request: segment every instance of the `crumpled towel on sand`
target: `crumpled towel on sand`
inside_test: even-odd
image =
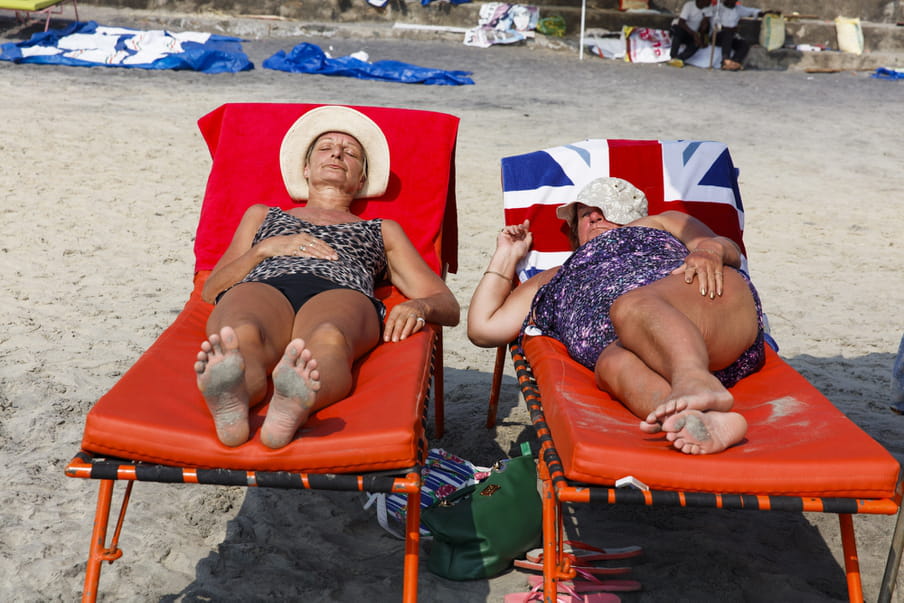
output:
[[[237,72],[253,69],[253,65],[242,50],[240,39],[198,32],[173,33],[161,30],[146,31],[124,28],[102,26],[93,21],[74,23],[66,28],[34,34],[27,42],[0,44],[0,59],[14,62],[79,66],[109,66],[129,68],[191,70],[207,73]]]
[[[287,53],[281,50],[263,61],[263,68],[296,73],[303,73],[350,77],[368,80],[377,80],[407,83],[418,83],[438,85],[469,85],[475,83],[468,76],[471,72],[459,71],[451,71],[422,67],[397,61],[385,60],[372,63],[352,55],[331,59],[319,46],[306,42],[297,45]]]

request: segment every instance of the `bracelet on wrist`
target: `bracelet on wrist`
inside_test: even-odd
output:
[[[490,274],[497,276],[506,280],[510,282],[512,282],[512,278],[505,275],[497,271],[489,270],[488,270],[484,272],[484,276]]]

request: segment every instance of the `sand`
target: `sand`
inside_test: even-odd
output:
[[[456,40],[304,38],[340,55],[366,49],[372,59],[394,59],[427,66],[474,71],[475,86],[434,87],[285,74],[259,68],[262,59],[303,39],[267,39],[245,42],[255,71],[232,75],[0,64],[0,208],[0,393],[2,457],[0,464],[0,599],[7,601],[73,601],[81,592],[97,484],[64,477],[63,467],[79,447],[85,414],[178,313],[190,290],[193,236],[210,161],[195,121],[222,103],[237,101],[314,102],[395,106],[448,112],[462,118],[456,156],[461,268],[447,280],[465,310],[502,221],[499,158],[591,137],[716,139],[728,144],[741,174],[750,267],[784,358],[899,459],[904,458],[904,418],[888,411],[891,368],[902,331],[902,220],[899,197],[904,189],[904,85],[853,72],[830,74],[752,71],[729,73],[629,64],[534,47],[466,48]],[[135,488],[122,539],[123,558],[102,571],[101,599],[137,601],[216,600],[394,601],[401,593],[401,544],[382,531],[358,494],[141,484]],[[846,599],[836,516],[579,507],[568,524],[571,536],[602,545],[644,545],[647,556],[634,572],[646,589],[623,601],[821,601]],[[445,331],[446,437],[430,442],[484,465],[510,453],[530,429],[510,365],[506,369],[497,429],[483,428],[494,353],[471,346],[462,326]],[[423,602],[502,601],[505,593],[526,590],[525,577],[515,571],[487,581],[452,584],[427,572],[423,555],[419,589]],[[894,522],[892,516],[855,517],[866,599],[875,601]],[[11,40],[13,20],[3,17],[0,36]]]

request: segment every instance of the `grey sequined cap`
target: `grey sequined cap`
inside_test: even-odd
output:
[[[648,215],[648,203],[644,193],[626,180],[613,177],[601,177],[590,182],[580,191],[574,201],[558,207],[556,213],[557,217],[567,221],[572,228],[574,227],[575,207],[577,203],[598,208],[602,211],[608,221],[618,224],[623,225]]]

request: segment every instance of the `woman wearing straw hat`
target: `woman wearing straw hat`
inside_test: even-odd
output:
[[[640,190],[620,178],[600,178],[588,184],[572,202],[557,208],[557,216],[569,223],[576,252],[560,267],[543,271],[512,290],[511,285],[517,262],[531,249],[529,223],[505,227],[497,238],[497,248],[471,300],[468,316],[468,336],[478,346],[491,347],[507,343],[523,332],[546,334],[563,342],[573,358],[595,372],[598,386],[611,393],[641,420],[640,429],[652,434],[663,429],[675,448],[687,454],[716,453],[742,440],[747,428],[745,418],[731,410],[734,401],[727,387],[760,368],[764,360],[762,315],[758,298],[748,278],[737,269],[741,264],[740,250],[730,239],[716,236],[705,224],[682,212],[672,211],[647,216],[647,200]]]
[[[202,344],[194,367],[199,387],[212,414],[220,442],[235,447],[249,440],[249,407],[263,401],[268,389],[268,377],[272,375],[273,393],[261,433],[262,444],[275,449],[286,445],[311,413],[347,396],[352,387],[352,363],[379,343],[381,331],[384,342],[399,341],[424,328],[426,321],[452,327],[459,322],[460,307],[443,280],[425,263],[398,223],[391,220],[362,220],[349,211],[354,198],[380,196],[386,191],[390,162],[387,140],[373,120],[350,107],[322,106],[303,114],[287,132],[280,148],[280,167],[290,196],[307,204],[287,211],[264,205],[252,205],[245,213],[230,244],[205,283],[201,297],[216,304],[207,322],[208,338]],[[384,322],[385,307],[373,295],[375,281],[387,273],[393,283],[409,300],[394,307]]]

